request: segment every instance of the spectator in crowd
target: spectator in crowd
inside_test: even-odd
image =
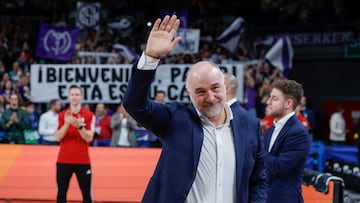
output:
[[[329,139],[331,143],[336,145],[341,144],[339,145],[345,144],[346,140],[346,135],[347,131],[346,127],[346,123],[343,115],[345,110],[343,106],[341,105],[340,104],[337,108],[337,111],[332,114],[330,120],[329,124],[330,128],[330,132]]]
[[[160,140],[155,134],[150,131],[148,131],[148,139],[150,147],[155,148],[161,148],[162,146],[162,144]],[[166,95],[165,91],[159,90],[157,92],[156,90],[154,101],[161,104],[165,104],[165,101]]]
[[[9,75],[12,81],[18,81],[23,74],[23,72],[19,64],[20,63],[16,61],[13,63],[12,70],[9,71]]]
[[[256,107],[256,99],[257,91],[255,85],[255,81],[252,75],[254,69],[247,67],[244,74],[244,88],[245,86],[244,93],[244,107],[249,113],[249,114],[254,116],[255,117],[257,116]]]
[[[266,170],[269,183],[268,203],[291,202],[303,202],[302,192],[301,188],[306,159],[309,151],[310,143],[310,138],[307,129],[300,123],[295,114],[295,109],[298,105],[303,94],[303,90],[301,85],[295,81],[283,79],[273,81],[270,97],[267,102],[266,115],[275,119],[274,126],[268,128],[265,134],[265,147],[267,152],[266,157]]]
[[[24,130],[24,132],[25,142],[28,144],[38,144],[39,142],[39,135],[38,130],[39,118],[35,110],[35,104],[31,102],[27,102],[25,106],[25,110],[26,110],[29,122],[29,128]]]
[[[312,134],[313,130],[314,132],[315,124],[315,118],[313,110],[307,107],[307,101],[305,96],[304,95],[301,99],[300,103],[301,107],[301,109],[300,111],[303,116],[307,119],[310,125],[310,133]]]
[[[19,144],[24,144],[25,142],[24,131],[25,129],[29,129],[30,126],[28,118],[27,112],[23,110],[19,107],[19,96],[16,94],[12,94],[10,97],[10,107],[5,110],[4,111],[2,115],[0,123],[5,132],[5,139],[8,140],[4,142]]]
[[[8,104],[7,104],[3,95],[0,95],[0,119],[2,115],[2,114],[7,107]]]
[[[261,84],[257,90],[258,91],[257,96],[257,108],[256,106],[257,112],[257,117],[262,118],[265,116],[266,102],[270,94],[271,90],[270,82],[268,79],[264,79]]]
[[[96,106],[95,113],[96,117],[95,128],[95,137],[93,145],[98,146],[110,146],[110,143],[112,135],[112,129],[110,125],[111,119],[111,118],[107,113],[108,108],[107,107],[104,103],[98,103]]]
[[[127,113],[123,106],[123,104],[120,104],[117,109],[116,113],[113,116],[112,114],[110,126],[112,128],[113,132],[110,146],[115,147],[134,147],[137,145],[134,131],[137,126],[137,122]]]
[[[18,82],[17,83],[16,88],[17,86],[17,91],[19,92],[22,97],[24,101],[30,102],[30,77],[26,76],[21,76]]]
[[[0,93],[6,100],[6,102],[10,103],[10,96],[15,93],[13,86],[13,84],[11,80],[7,80],[4,85],[4,89],[0,89]],[[20,97],[19,100],[20,102]]]
[[[35,108],[35,104],[30,102],[29,101],[26,105],[26,112],[27,112],[30,125],[30,129],[36,131],[38,131],[39,118],[37,114],[36,113]]]
[[[161,90],[160,90],[156,91],[156,92],[154,100],[159,103],[164,104],[165,104],[166,95],[165,91]]]
[[[309,122],[307,118],[304,117],[301,113],[301,109],[302,107],[300,103],[299,103],[297,107],[295,109],[295,114],[298,119],[306,128],[306,130],[307,128],[310,134],[311,127]]]
[[[57,191],[57,203],[67,203],[67,192],[69,187],[70,179],[75,172],[81,190],[83,201],[85,203],[92,203],[91,185],[92,175],[89,152],[88,151],[88,147],[94,136],[95,122],[95,117],[92,112],[82,108],[81,103],[83,96],[80,87],[74,85],[69,88],[68,99],[70,104],[68,108],[60,112],[58,118],[58,128],[55,133],[55,137],[60,143],[60,148],[57,160],[56,169]]]
[[[8,73],[6,72],[5,72],[2,77],[1,81],[0,82],[0,89],[2,92],[5,88],[5,84],[9,79],[10,81],[10,77]]]
[[[29,64],[30,55],[24,50],[22,50],[19,55],[19,57],[17,61],[22,71],[22,73],[26,73],[26,72],[30,71]]]
[[[165,16],[162,20],[157,18],[149,35],[146,48],[139,60],[133,65],[131,77],[124,98],[124,105],[128,112],[142,125],[162,138],[163,146],[159,161],[145,193],[142,202],[244,202],[265,202],[267,195],[267,182],[265,170],[265,154],[259,126],[247,114],[234,113],[226,104],[226,91],[224,81],[224,76],[219,67],[209,61],[202,61],[194,64],[187,74],[186,87],[192,103],[187,106],[177,102],[165,104],[160,104],[153,101],[147,96],[155,76],[157,65],[162,57],[171,52],[179,41],[181,37],[174,37],[180,23],[176,16]],[[222,187],[216,187],[220,183]]]
[[[60,112],[61,108],[61,104],[59,99],[52,99],[49,103],[50,107],[48,111],[44,113],[40,116],[39,125],[39,133],[42,137],[42,144],[49,145],[58,145],[59,142],[56,140],[55,135],[55,131],[57,130],[58,124],[58,113]]]

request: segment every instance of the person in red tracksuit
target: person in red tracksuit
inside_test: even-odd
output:
[[[71,177],[73,173],[75,173],[80,187],[84,203],[92,203],[91,182],[92,175],[88,147],[94,136],[95,122],[95,117],[92,112],[82,107],[81,104],[83,97],[80,87],[76,86],[71,86],[69,90],[68,99],[70,104],[68,108],[59,113],[58,120],[58,128],[55,134],[56,139],[60,142],[60,150],[58,155],[56,167],[57,169],[56,175],[58,192],[57,193],[57,203],[66,203],[66,197]]]

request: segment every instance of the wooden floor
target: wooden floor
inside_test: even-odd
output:
[[[93,181],[93,197],[96,202],[140,202],[142,196],[148,181],[154,169],[158,157],[160,153],[160,149],[139,148],[121,148],[99,147],[90,147],[90,154],[92,163]],[[56,195],[56,169],[55,169],[57,154],[60,147],[57,146],[29,145],[0,145],[0,200],[37,200],[54,202]],[[68,193],[68,197],[69,201],[81,201],[81,194],[76,179],[75,175],[73,175]]]
[[[8,145],[0,144],[0,203],[55,203],[56,193],[55,165],[59,146],[30,145]],[[99,147],[90,147],[90,154],[92,163],[93,179],[93,198],[96,203],[136,203],[140,202],[149,179],[153,171],[160,153],[160,149],[140,148],[121,148]],[[331,203],[332,191],[326,195],[315,191],[312,186],[303,186],[303,194],[305,203]],[[81,194],[74,175],[73,175],[68,193],[68,203],[75,203],[81,202]]]

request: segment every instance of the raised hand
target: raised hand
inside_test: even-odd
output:
[[[159,19],[156,20],[152,29],[149,35],[146,47],[145,54],[148,56],[159,59],[172,51],[180,40],[180,37],[178,37],[174,38],[180,24],[180,20],[174,14],[171,18],[168,15],[163,18],[163,20]]]

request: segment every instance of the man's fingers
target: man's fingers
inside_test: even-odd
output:
[[[178,29],[180,24],[180,20],[178,19],[176,19],[171,27],[169,31],[172,36],[176,36],[175,35]]]
[[[165,29],[166,32],[170,32],[173,28],[178,29],[174,27],[176,27],[176,22],[178,21],[180,20],[178,20],[176,15],[173,15],[170,19],[168,23],[167,24],[166,28]]]
[[[156,31],[160,28],[159,27],[161,20],[159,17],[155,22],[153,26],[152,31]]]
[[[170,17],[171,16],[166,15],[162,21],[159,27],[159,30],[165,30],[168,23],[169,23]]]

